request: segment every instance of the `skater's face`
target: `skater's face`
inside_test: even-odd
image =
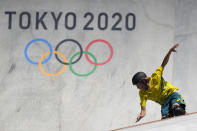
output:
[[[136,85],[138,89],[143,90],[147,89],[147,88],[146,84],[141,83],[137,83]]]
[[[143,90],[145,86],[143,86],[145,85],[141,83],[137,83],[136,85],[138,89],[142,90],[142,88]]]

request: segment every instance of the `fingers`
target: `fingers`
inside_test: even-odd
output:
[[[176,52],[178,52],[174,49],[171,51]]]
[[[172,49],[175,50],[175,48],[176,48],[180,45],[177,43],[178,44],[174,45]]]
[[[176,48],[180,45],[178,43],[174,46]]]
[[[172,47],[170,51],[175,52],[177,52],[175,49],[180,45],[178,43]]]
[[[140,121],[141,118],[137,118],[136,123],[139,121]]]
[[[136,120],[136,122],[140,121],[140,120],[142,117],[143,116],[138,116]]]
[[[139,119],[138,117],[136,120],[136,124],[139,120]]]

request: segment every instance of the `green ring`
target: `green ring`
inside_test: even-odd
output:
[[[71,64],[73,59],[75,59],[73,58],[80,54],[82,52],[78,52],[74,54],[71,58],[69,62],[69,68],[73,74],[77,75],[78,76],[87,76],[93,73],[96,69],[96,64],[94,67],[92,71],[86,74],[80,74],[75,72],[72,68],[72,64]],[[85,54],[86,54],[90,55],[93,59],[95,63],[97,63],[97,59],[96,58],[92,53],[83,51],[82,53]]]

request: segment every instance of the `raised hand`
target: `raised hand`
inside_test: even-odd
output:
[[[178,42],[177,44],[173,46],[170,50],[170,52],[177,52],[175,49],[179,46]]]

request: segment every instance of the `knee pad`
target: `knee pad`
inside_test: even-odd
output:
[[[174,116],[184,115],[186,111],[185,110],[183,107],[179,106],[176,106],[172,108],[172,112]]]

